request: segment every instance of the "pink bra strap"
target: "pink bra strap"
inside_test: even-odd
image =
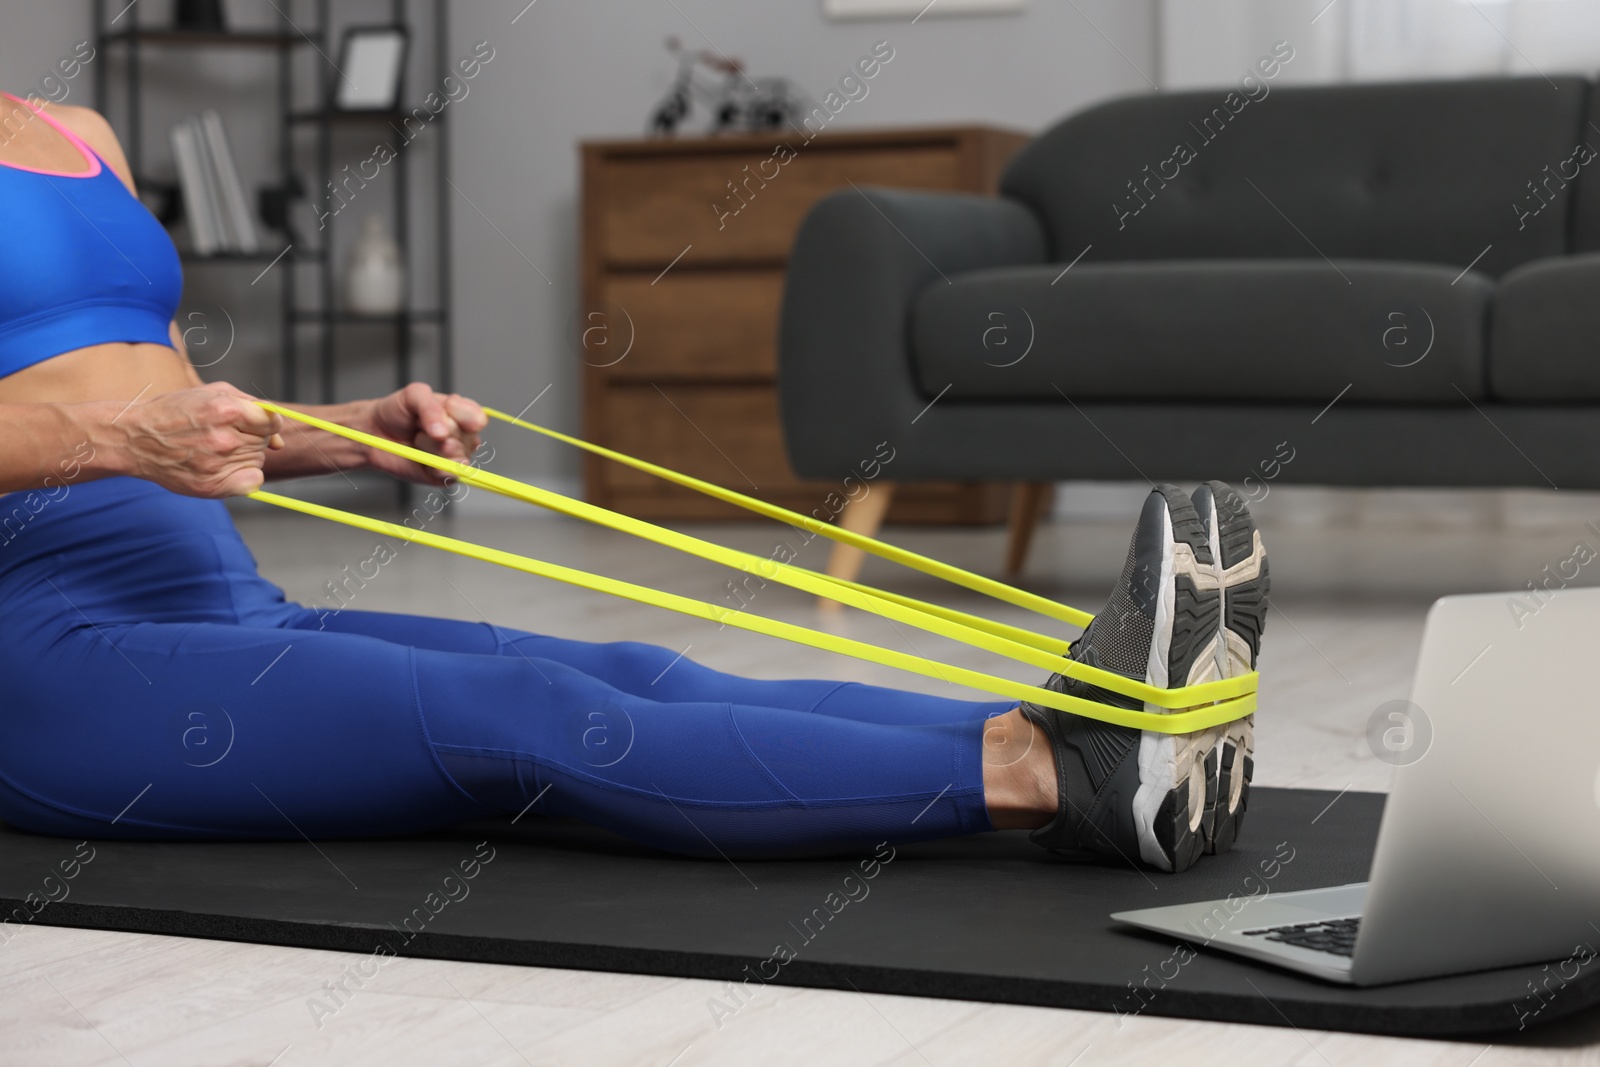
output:
[[[101,172],[102,165],[99,155],[77,135],[45,112],[42,105],[35,105],[31,100],[20,98],[8,92],[0,91],[0,95],[27,106],[50,126],[65,137],[79,152],[90,166],[90,171],[79,173],[42,170],[38,168],[24,167],[16,168],[33,172],[65,177],[93,177]]]

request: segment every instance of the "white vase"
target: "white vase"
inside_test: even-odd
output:
[[[384,315],[397,313],[402,308],[404,283],[400,259],[400,249],[388,232],[382,215],[374,213],[364,219],[361,235],[351,248],[347,259],[345,277],[345,297],[347,309],[360,314]]]

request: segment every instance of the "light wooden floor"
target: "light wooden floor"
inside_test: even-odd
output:
[[[1487,1067],[1514,1064],[1600,1064],[1600,1013],[1536,1033],[1536,1040],[1502,1045],[1398,1040],[1143,1017],[1119,1022],[1110,1014],[770,987],[719,1031],[706,1005],[719,987],[694,980],[403,959],[390,962],[341,1012],[318,1029],[306,1001],[351,960],[346,954],[177,938],[29,926],[0,948],[0,1065],[47,1065],[572,1064],[670,1064],[1079,1065],[1142,1063]],[[1263,655],[1256,780],[1262,784],[1383,790],[1389,773],[1365,748],[1366,717],[1384,700],[1406,695],[1427,602],[1438,593],[1521,587],[1583,540],[1600,543],[1584,523],[1600,515],[1594,496],[1445,494],[1417,504],[1414,496],[1359,494],[1322,505],[1262,509],[1277,591]],[[636,638],[667,645],[714,666],[759,676],[834,676],[949,692],[939,683],[712,626],[407,545],[358,595],[355,607],[432,613],[593,639]],[[720,601],[722,573],[562,519],[457,519],[449,533]],[[371,537],[311,520],[245,509],[240,521],[265,573],[303,603],[319,602],[324,584],[371,555]],[[1124,554],[1127,523],[1085,521],[1052,525],[1040,534],[1029,579],[1034,588],[1094,611]],[[823,617],[803,597],[769,586],[752,605],[763,613],[990,668],[984,657],[854,615]],[[901,531],[892,539],[956,563],[988,570],[1002,557],[1000,531]],[[739,525],[694,528],[712,538],[766,554],[783,528]],[[931,589],[920,577],[868,566],[867,578],[913,593]],[[800,563],[820,567],[825,549],[820,541],[805,548]]]

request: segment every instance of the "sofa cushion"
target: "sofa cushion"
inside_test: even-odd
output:
[[[1582,402],[1600,400],[1600,253],[1536,261],[1505,275],[1494,297],[1488,357],[1489,392],[1494,398],[1510,401]]]
[[[929,397],[948,392],[949,399],[1195,399],[1326,402],[1350,386],[1348,399],[1368,403],[1459,404],[1485,396],[1484,346],[1493,282],[1479,274],[1423,264],[1301,260],[1211,261],[1118,264],[986,269],[934,282],[920,293],[912,309],[912,358],[919,385]]]
[[[1497,277],[1515,265],[1565,252],[1574,178],[1585,190],[1600,185],[1580,146],[1585,139],[1600,146],[1600,135],[1585,125],[1590,86],[1579,78],[1530,76],[1333,86],[1285,86],[1258,77],[1252,84],[1118,99],[1069,116],[1019,151],[1002,178],[1002,191],[1038,210],[1052,239],[1052,258],[1068,261],[1092,244],[1086,261],[1240,257],[1365,259],[1453,264]]]

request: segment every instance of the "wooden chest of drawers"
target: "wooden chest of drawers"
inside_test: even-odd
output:
[[[812,139],[774,134],[585,143],[582,147],[582,307],[573,327],[574,348],[583,362],[584,432],[587,439],[797,510],[808,512],[839,486],[796,478],[784,456],[775,391],[776,343],[785,261],[799,224],[814,200],[850,184],[992,193],[1004,163],[1027,137],[977,126],[869,132],[825,132]],[[585,488],[589,501],[644,518],[741,518],[748,513],[596,457],[585,457]],[[901,484],[894,495],[889,522],[994,523],[1005,518],[1009,485],[940,482]]]

